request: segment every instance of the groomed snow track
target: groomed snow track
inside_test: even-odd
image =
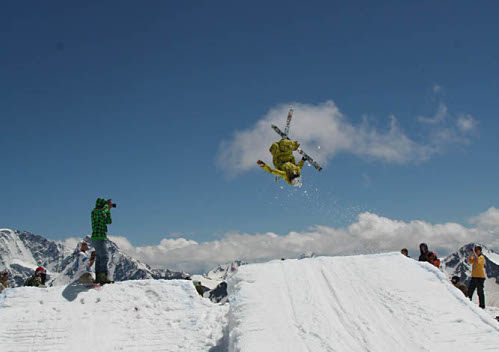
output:
[[[297,260],[289,260],[241,266],[237,274],[229,279],[230,305],[218,305],[198,296],[190,280],[148,280],[122,282],[104,286],[102,290],[79,291],[70,286],[64,287],[7,289],[0,296],[0,352],[37,351],[136,351],[237,352],[366,351],[375,352],[428,351],[497,351],[499,344],[499,323],[463,296],[440,271],[426,263],[420,263],[397,254],[376,255],[344,257],[325,257]]]
[[[489,315],[468,300],[458,289],[454,288],[439,270],[427,263],[420,263],[396,253],[375,255],[343,257],[323,257],[299,260],[289,260],[242,266],[229,283],[229,290],[231,309],[229,313],[229,352],[264,351],[281,352],[304,351],[368,351],[372,352],[431,351],[453,352],[458,351],[499,351],[499,324]]]

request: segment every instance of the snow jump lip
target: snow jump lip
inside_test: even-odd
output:
[[[461,291],[452,286],[444,274],[429,264],[416,262],[397,253],[343,257],[323,257],[300,260],[275,261],[268,263],[243,266],[236,275],[229,279],[230,321],[229,351],[288,351],[424,351],[430,349],[444,351],[467,351],[471,349],[484,349],[499,345],[499,325],[488,315],[462,295]]]

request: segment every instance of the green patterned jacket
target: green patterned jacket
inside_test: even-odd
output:
[[[107,239],[107,225],[112,223],[111,214],[106,200],[99,197],[96,201],[96,205],[91,213],[92,229],[92,240],[103,240]]]

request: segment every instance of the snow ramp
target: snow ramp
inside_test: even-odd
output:
[[[191,281],[182,280],[137,280],[106,285],[100,290],[69,286],[46,288],[23,287],[5,290],[0,296],[0,352],[50,351],[107,351],[217,351],[217,345],[222,338],[228,306],[216,305],[198,295]]]
[[[298,260],[289,260],[241,266],[237,274],[229,280],[229,294],[230,300],[228,348],[230,352],[263,351],[281,352],[302,351],[369,351],[373,352],[402,351],[499,351],[499,324],[489,315],[472,303],[457,289],[453,287],[443,273],[429,264],[421,263],[397,253],[386,254],[343,257],[323,257]]]

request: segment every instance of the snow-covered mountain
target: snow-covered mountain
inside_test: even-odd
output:
[[[315,253],[311,251],[309,251],[302,253],[298,258],[300,259],[313,258],[317,256],[316,253]]]
[[[11,278],[14,282],[16,286],[22,285],[25,279],[32,275],[37,266],[41,266],[45,267],[50,275],[59,272],[63,270],[63,263],[67,252],[63,245],[28,232],[20,231],[14,231],[7,229],[0,229],[0,269],[8,268],[11,274]]]
[[[203,275],[208,279],[218,281],[223,281],[227,280],[227,278],[237,272],[238,268],[243,265],[247,264],[246,262],[242,261],[233,261],[235,262],[224,264],[219,265],[214,269]]]
[[[7,268],[11,274],[11,278],[16,286],[22,285],[25,279],[33,274],[35,267],[42,266],[46,268],[50,278],[48,283],[55,285],[64,285],[73,281],[77,268],[77,258],[78,248],[67,248],[62,244],[28,232],[0,229],[0,269]],[[107,248],[109,255],[109,272],[114,281],[118,281],[153,278],[158,279],[183,279],[189,277],[189,274],[162,269],[152,269],[147,265],[123,253],[113,241],[107,241]],[[91,247],[90,237],[85,239]]]
[[[476,243],[470,243],[460,248],[457,252],[455,252],[445,257],[441,264],[442,270],[447,274],[450,279],[453,276],[459,276],[464,283],[468,285],[471,278],[472,265],[466,260],[471,254]],[[486,305],[499,307],[499,255],[493,251],[482,245],[482,254],[485,258],[485,270],[487,278],[485,281],[485,295]],[[475,292],[474,299],[477,300],[477,296]]]

